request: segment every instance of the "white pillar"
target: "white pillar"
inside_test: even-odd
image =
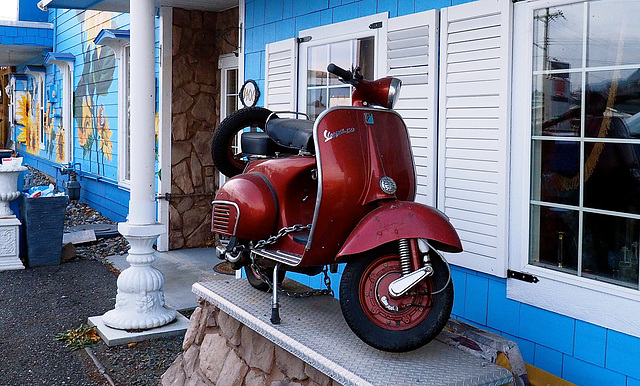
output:
[[[117,282],[118,290],[115,309],[104,314],[103,321],[107,326],[118,329],[149,329],[164,325],[174,320],[177,312],[165,307],[163,290],[164,279],[161,272],[151,266],[155,258],[153,243],[164,230],[163,226],[156,222],[155,181],[155,11],[154,0],[130,0],[131,44],[131,85],[130,89],[131,103],[130,147],[131,151],[130,175],[131,179],[129,213],[126,223],[119,223],[118,230],[131,244],[127,261],[132,265],[120,274]]]

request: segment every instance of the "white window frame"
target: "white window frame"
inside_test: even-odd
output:
[[[44,135],[44,114],[45,110],[44,105],[45,101],[44,92],[44,83],[45,73],[40,70],[31,70],[27,69],[24,74],[30,75],[32,79],[32,85],[31,89],[33,90],[32,97],[32,103],[35,107],[36,115],[33,119],[36,119],[38,134],[39,149],[42,150],[45,148]]]
[[[126,187],[130,187],[130,178],[127,177],[130,172],[130,149],[129,132],[130,128],[129,111],[130,79],[129,59],[130,57],[130,44],[126,44],[117,49],[118,69],[118,87],[119,93],[118,112],[118,180],[119,184]]]
[[[227,96],[231,95],[227,93],[227,89],[229,82],[229,72],[235,70],[236,72],[236,87],[235,94],[237,98],[239,90],[239,78],[238,57],[233,54],[224,54],[219,57],[218,66],[221,72],[221,83],[220,120],[222,121],[227,115]]]
[[[239,62],[238,57],[234,54],[224,54],[219,57],[218,67],[221,72],[220,97],[220,121],[224,120],[227,116],[227,95],[227,87],[229,83],[229,72],[235,70],[236,72],[236,90],[235,94],[237,99],[239,91],[240,85]],[[218,183],[220,187],[227,181],[227,177],[222,174],[223,173],[218,172]],[[238,134],[238,141],[240,141],[240,134]],[[238,103],[237,103],[236,107],[240,107]]]
[[[64,154],[63,163],[69,163],[72,158],[73,144],[72,142],[73,138],[72,134],[74,130],[72,104],[73,97],[74,73],[74,60],[65,58],[57,59],[54,56],[46,62],[49,64],[54,64],[58,67],[62,74],[62,114],[61,122],[64,130]]]
[[[299,46],[298,58],[299,62],[298,81],[298,95],[297,110],[306,114],[307,92],[307,78],[308,50],[313,47],[343,41],[358,39],[368,37],[374,37],[374,67],[376,79],[387,75],[386,62],[380,58],[386,58],[386,40],[388,13],[381,13],[368,16],[320,27],[299,31],[299,37],[305,40]],[[373,23],[379,22],[383,23],[380,27],[373,29],[368,27]],[[311,40],[307,40],[310,36]]]
[[[530,208],[531,164],[531,92],[533,85],[533,67],[532,53],[534,9],[577,3],[575,0],[552,0],[550,1],[532,1],[516,3],[514,7],[513,71],[511,165],[511,180],[509,264],[510,269],[530,273],[539,278],[539,282],[534,284],[512,279],[507,280],[507,298],[628,334],[640,338],[640,291],[544,268],[529,263]]]

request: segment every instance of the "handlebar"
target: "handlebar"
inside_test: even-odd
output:
[[[350,82],[353,78],[353,73],[350,71],[344,69],[332,63],[330,63],[327,68],[327,71],[341,78],[346,82]]]

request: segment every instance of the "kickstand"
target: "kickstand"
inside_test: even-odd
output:
[[[280,268],[280,263],[277,263],[274,268],[273,272],[272,291],[272,312],[270,320],[272,324],[280,324],[281,321],[279,313],[278,290],[278,272]]]

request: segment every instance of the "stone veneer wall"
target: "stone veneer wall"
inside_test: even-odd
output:
[[[198,11],[191,11],[175,8],[173,12],[173,52],[172,128],[171,175],[172,181],[169,220],[170,224],[169,237],[169,249],[175,249],[207,246],[213,238],[210,228],[211,216],[211,203],[216,187],[217,178],[210,152],[210,144],[214,130],[219,123],[220,111],[220,72],[218,68],[219,55],[234,52],[238,38],[238,7],[218,13]],[[230,45],[220,36],[223,32]]]
[[[183,342],[183,351],[161,378],[162,386],[177,385],[259,386],[266,385],[313,386],[317,385],[328,386],[338,386],[338,383],[319,371],[273,343],[207,302],[202,300],[190,318],[190,323]]]

